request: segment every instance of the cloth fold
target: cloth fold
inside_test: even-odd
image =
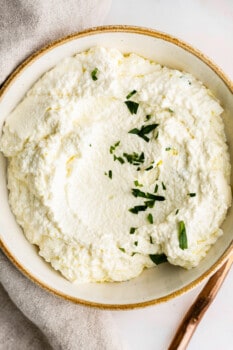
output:
[[[0,349],[27,349],[26,343],[32,342],[31,335],[36,336],[37,340],[35,343],[36,349],[46,349],[77,350],[95,349],[99,350],[117,350],[122,349],[117,334],[110,312],[75,304],[57,297],[43,290],[20,273],[0,251],[0,281],[11,299],[18,308],[18,310],[9,304],[9,300],[1,292],[0,317]],[[13,329],[5,326],[3,322],[5,318],[12,324]],[[17,327],[19,327],[25,332],[19,336]],[[14,333],[18,338],[11,340]],[[9,306],[13,313],[9,314]],[[23,314],[18,314],[20,310]],[[36,330],[35,326],[39,327]]]
[[[115,350],[122,349],[110,312],[74,304],[70,302],[57,297],[45,291],[23,276],[0,251],[0,350],[9,350],[13,349],[22,350],[29,349],[38,350],[42,349],[81,350]],[[0,86],[14,68],[33,52],[51,41],[80,30],[101,24],[110,7],[111,0],[4,0],[0,0]]]

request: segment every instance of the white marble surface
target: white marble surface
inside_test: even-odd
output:
[[[169,33],[182,39],[199,49],[207,55],[221,67],[233,81],[233,0],[112,0],[111,10],[104,24],[124,24],[145,26]],[[204,284],[187,293],[166,303],[130,311],[114,311],[113,316],[119,328],[119,332],[129,350],[166,350],[178,325],[186,311],[197,296]],[[229,274],[212,305],[211,305],[190,342],[187,350],[233,350],[233,268]]]

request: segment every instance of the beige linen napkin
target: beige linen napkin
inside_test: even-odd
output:
[[[54,40],[68,34],[93,26],[101,25],[110,8],[111,0],[0,0],[0,85],[15,67],[29,55],[34,51]]]
[[[65,350],[118,350],[122,348],[118,339],[117,334],[110,312],[82,306],[71,303],[46,292],[22,275],[8,260],[0,251],[0,281],[15,305],[9,300],[6,293],[0,289],[0,349],[25,350],[29,349],[36,350],[58,349]]]
[[[8,261],[4,254],[0,250],[0,350],[44,350],[48,349],[75,350],[113,350],[122,349],[113,321],[109,312],[77,305],[54,296],[43,290],[25,277]],[[51,41],[60,37],[85,28],[101,24],[110,7],[110,0],[0,0],[0,85],[17,65],[25,59],[29,54]]]

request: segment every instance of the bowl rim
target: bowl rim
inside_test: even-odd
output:
[[[0,89],[0,102],[4,95],[20,74],[30,65],[39,58],[51,50],[70,41],[87,36],[104,33],[119,32],[138,34],[154,37],[174,44],[182,48],[197,57],[215,72],[225,84],[233,95],[233,83],[218,66],[214,63],[205,55],[197,49],[182,40],[169,34],[145,27],[122,25],[105,25],[91,28],[65,36],[43,47],[31,55],[14,70],[5,82]],[[47,291],[68,301],[71,301],[78,304],[95,307],[102,309],[117,309],[124,310],[144,307],[168,301],[187,292],[195,287],[209,277],[219,268],[223,265],[233,250],[233,240],[219,259],[206,271],[193,281],[189,283],[185,286],[165,296],[142,302],[126,304],[105,304],[97,302],[93,302],[70,296],[56,289],[51,287],[36,277],[24,267],[10,251],[0,237],[0,247],[5,254],[14,265],[28,278],[33,282]]]

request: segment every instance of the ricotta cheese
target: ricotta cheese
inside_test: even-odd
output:
[[[140,274],[144,268],[149,268],[166,259],[172,264],[188,268],[195,267],[222,233],[220,228],[231,202],[229,157],[221,114],[224,110],[208,89],[190,74],[162,66],[132,53],[125,55],[117,50],[96,47],[64,60],[40,79],[28,92],[24,99],[7,118],[0,143],[1,150],[8,159],[8,184],[10,205],[28,240],[39,247],[39,254],[69,280],[81,282],[122,281],[130,279]]]

